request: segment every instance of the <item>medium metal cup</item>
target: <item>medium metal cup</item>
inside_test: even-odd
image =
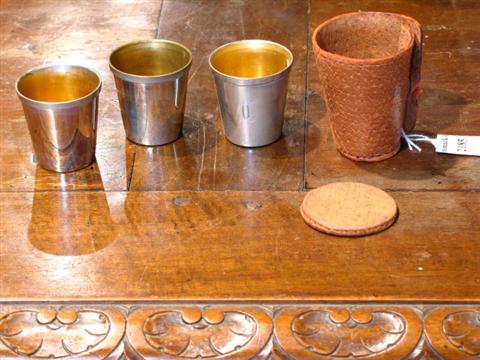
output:
[[[275,141],[281,136],[283,123],[283,116],[286,100],[289,73],[293,60],[293,56],[289,49],[279,44],[270,41],[260,40],[242,40],[223,45],[212,52],[209,58],[209,63],[215,79],[218,98],[226,136],[228,140],[237,145],[248,147],[255,147],[267,145]]]
[[[181,132],[183,121],[189,70],[192,60],[192,55],[189,49],[178,43],[171,41],[155,39],[128,43],[114,50],[110,56],[110,68],[114,75],[121,112],[127,138],[135,143],[149,146],[160,145],[172,142],[178,138]]]
[[[32,142],[35,155],[39,165],[48,170],[59,172],[70,172],[86,167],[94,161],[97,127],[98,97],[102,84],[100,76],[92,70],[81,66],[56,64],[38,67],[30,70],[19,78],[16,83],[16,91],[22,103]]]

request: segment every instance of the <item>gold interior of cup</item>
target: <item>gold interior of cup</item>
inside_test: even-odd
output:
[[[229,44],[218,49],[212,54],[210,61],[212,67],[219,72],[229,76],[245,78],[258,78],[268,76],[280,72],[288,67],[292,61],[292,54],[287,49],[280,45],[274,43],[258,40],[248,40]]]
[[[75,100],[83,97],[93,92],[99,85],[101,81],[99,77],[94,72],[82,67],[61,65],[33,70],[24,75],[18,82],[17,87],[20,94],[34,101],[47,102],[63,102]]]
[[[413,38],[413,35],[408,24],[393,14],[377,13],[357,13],[359,14],[341,16],[329,22],[321,28],[316,37],[316,41],[320,48],[328,52],[352,58],[364,59],[369,58],[378,58],[391,56],[408,47]]]
[[[173,42],[161,40],[150,40],[131,43],[125,45],[113,51],[110,57],[110,64],[116,69],[127,74],[141,76],[161,76],[176,72],[186,67],[192,61],[192,55],[186,48],[179,44]]]

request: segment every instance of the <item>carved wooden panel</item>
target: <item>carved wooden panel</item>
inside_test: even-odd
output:
[[[65,306],[40,307],[26,305],[14,307],[8,307],[0,305],[0,359],[15,357],[38,359],[56,359],[119,358],[111,355],[117,348],[122,347],[122,341],[125,330],[125,319],[121,311],[117,307],[99,308],[84,306]],[[122,353],[121,349],[117,352]]]
[[[172,305],[164,304],[136,305],[96,304],[86,305],[64,304],[0,304],[0,359],[106,359],[110,360],[129,359],[294,359],[368,359],[423,359],[427,360],[446,359],[480,359],[480,306],[436,306],[350,304],[286,305]]]
[[[367,307],[290,307],[280,311],[275,320],[276,339],[281,347],[289,354],[297,359],[347,359],[354,358],[401,359],[409,355],[419,342],[422,334],[422,322],[419,316],[412,310],[407,308]]]
[[[259,354],[269,341],[272,331],[272,323],[271,316],[266,310],[258,307],[213,306],[199,307],[158,307],[142,309],[135,311],[129,316],[127,332],[129,342],[132,346],[143,358],[178,359],[227,359],[231,358],[240,359],[249,359]]]
[[[480,307],[451,307],[447,308],[438,308],[433,310],[425,319],[425,333],[432,348],[438,356],[448,359],[480,359]]]

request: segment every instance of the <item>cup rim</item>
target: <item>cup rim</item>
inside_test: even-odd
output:
[[[91,97],[95,96],[100,90],[102,86],[102,78],[98,72],[88,67],[80,65],[75,64],[61,63],[53,63],[41,65],[31,68],[19,77],[17,79],[15,83],[15,88],[16,92],[20,99],[29,103],[35,105],[43,107],[68,107],[82,103]],[[81,97],[66,101],[57,101],[53,102],[36,100],[29,97],[25,95],[20,91],[18,87],[20,82],[27,76],[31,74],[43,70],[50,68],[54,69],[61,68],[79,68],[91,73],[96,76],[98,80],[98,84],[92,91],[85,95]]]
[[[343,17],[360,16],[375,14],[380,14],[383,16],[392,16],[401,19],[418,23],[415,19],[401,14],[375,11],[359,11],[357,12],[351,12],[338,15],[331,18],[323,22],[316,27],[311,38],[314,49],[317,53],[334,60],[349,63],[363,64],[367,65],[374,64],[380,64],[391,60],[398,57],[411,49],[415,40],[415,36],[412,32],[408,45],[389,55],[378,57],[362,58],[358,58],[342,55],[328,51],[319,46],[317,39],[318,33],[325,27],[331,23],[338,20]]]
[[[241,81],[261,81],[270,79],[275,77],[289,70],[293,63],[294,58],[292,53],[290,49],[283,45],[273,41],[260,39],[245,39],[231,42],[224,44],[218,47],[211,52],[208,58],[209,67],[214,73],[229,79]],[[289,56],[288,61],[288,65],[282,69],[274,73],[268,75],[257,77],[242,77],[230,75],[220,71],[213,66],[212,61],[213,56],[221,50],[227,47],[238,44],[242,44],[243,43],[265,43],[273,45],[277,47],[281,48],[286,51]]]
[[[193,55],[189,48],[178,42],[170,40],[164,39],[146,39],[142,40],[137,40],[125,43],[119,46],[112,50],[109,56],[109,66],[111,71],[116,75],[128,81],[142,82],[143,83],[153,82],[161,80],[167,80],[182,72],[186,71],[191,66],[193,59]],[[134,45],[145,43],[167,43],[175,45],[181,48],[186,51],[189,57],[188,63],[179,69],[169,73],[158,75],[138,75],[131,73],[125,72],[120,70],[112,64],[112,56],[118,51],[124,48]]]

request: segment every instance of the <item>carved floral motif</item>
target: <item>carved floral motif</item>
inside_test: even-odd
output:
[[[292,332],[298,342],[311,351],[323,355],[328,355],[334,358],[363,357],[382,352],[393,346],[400,341],[406,330],[403,318],[397,314],[386,311],[371,312],[367,311],[350,311],[343,309],[335,312],[325,311],[309,311],[296,317],[292,324]]]
[[[53,308],[27,309],[16,309],[0,314],[0,358],[16,356],[23,358],[43,359],[82,358],[93,352],[107,355],[119,345],[123,336],[125,327],[123,315],[115,309],[103,310],[64,308],[57,310]]]
[[[189,358],[204,357],[202,358],[213,357],[219,355],[225,355],[243,347],[252,339],[256,332],[256,325],[255,320],[248,316],[240,313],[227,313],[222,320],[222,325],[220,326],[214,322],[210,323],[208,318],[204,317],[195,324],[189,324],[184,321],[180,313],[176,312],[162,312],[151,315],[144,324],[144,332],[148,343],[153,347],[163,352],[180,357]]]
[[[354,307],[348,308],[331,306],[333,307],[288,307],[281,310],[275,319],[275,328],[276,338],[283,350],[295,359],[349,359],[353,358],[384,359],[396,359],[404,358],[413,353],[420,341],[422,333],[422,323],[415,311],[406,308],[386,307]]]
[[[478,360],[480,356],[480,308],[455,306],[446,307],[380,306],[321,306],[286,305],[269,307],[252,305],[172,306],[72,305],[68,306],[46,305],[4,305],[0,304],[0,359],[96,359],[117,360],[125,357],[135,359],[267,359],[272,353],[280,359],[373,359],[377,360],[400,359],[447,359]],[[129,313],[125,337],[125,313]],[[425,316],[422,324],[422,310]]]
[[[454,346],[471,355],[480,355],[480,311],[461,311],[448,315],[443,321],[443,332]]]
[[[235,357],[237,359],[250,358],[254,355],[260,353],[270,338],[272,329],[271,318],[263,309],[254,307],[241,308],[233,306],[226,308],[215,306],[201,309],[197,307],[175,308],[164,308],[160,307],[135,311],[129,318],[128,327],[128,334],[129,342],[138,353],[145,357],[152,356],[159,356],[166,359],[218,359]]]
[[[448,308],[438,308],[434,310],[426,317],[425,324],[425,331],[429,342],[431,346],[438,355],[446,359],[480,359],[480,308],[476,307],[450,307]]]

